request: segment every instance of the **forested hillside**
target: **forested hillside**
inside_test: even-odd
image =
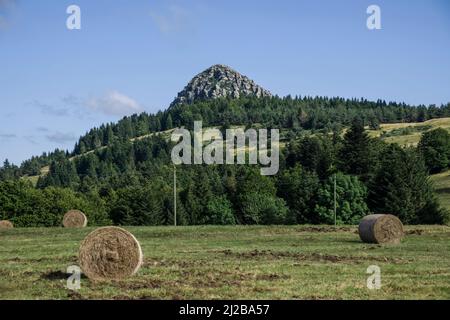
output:
[[[173,174],[177,170],[177,219],[179,224],[191,225],[208,224],[275,224],[334,223],[334,188],[336,184],[337,224],[354,224],[370,212],[396,214],[406,223],[445,223],[448,219],[448,212],[441,208],[428,174],[445,171],[450,165],[450,137],[448,131],[419,124],[431,119],[450,117],[450,104],[439,106],[414,106],[393,102],[321,97],[277,97],[227,66],[214,65],[192,79],[167,110],[153,114],[143,113],[125,117],[116,123],[108,123],[92,129],[79,139],[72,151],[57,150],[34,157],[17,166],[6,161],[0,169],[0,218],[12,220],[16,226],[58,226],[63,213],[74,208],[85,211],[91,224],[160,225],[172,224],[174,217]],[[170,141],[170,130],[180,127],[192,130],[195,121],[203,121],[203,127],[217,127],[223,132],[232,127],[280,129],[281,143],[280,170],[276,176],[261,176],[258,165],[173,165],[170,156],[174,144]],[[418,146],[407,147],[384,142],[387,138],[417,133]],[[381,127],[395,123],[411,123],[408,127],[384,131]]]
[[[370,212],[389,212],[397,215],[406,223],[446,223],[448,214],[440,207],[429,179],[430,167],[426,165],[433,162],[431,149],[436,147],[434,132],[421,144],[422,148],[402,148],[395,144],[388,144],[377,138],[370,138],[364,128],[363,121],[356,118],[343,138],[338,134],[296,134],[292,131],[292,137],[287,140],[280,159],[280,172],[274,177],[261,176],[257,167],[249,165],[177,165],[178,180],[177,197],[178,223],[191,225],[204,224],[267,224],[334,223],[334,180],[337,186],[337,222],[341,224],[356,224],[362,216]],[[40,177],[36,189],[25,179],[5,179],[0,184],[0,212],[3,218],[11,219],[18,226],[59,226],[61,214],[71,208],[80,208],[86,212],[92,224],[165,225],[173,223],[174,206],[172,178],[174,167],[169,156],[173,145],[164,135],[152,135],[146,138],[135,140],[117,139],[108,146],[69,160],[70,155],[61,153],[59,159],[51,161],[49,173]],[[440,163],[442,171],[449,166],[449,161]],[[431,157],[422,151],[429,150]]]
[[[266,128],[283,128],[284,134],[289,138],[303,131],[318,132],[338,132],[350,124],[356,116],[372,129],[378,129],[380,124],[405,122],[423,122],[430,119],[450,117],[450,104],[438,107],[434,106],[411,106],[403,103],[387,102],[381,100],[373,102],[362,99],[351,99],[316,97],[299,97],[293,98],[288,96],[284,98],[274,97],[257,98],[253,97],[243,97],[239,99],[223,98],[213,100],[209,99],[189,105],[176,105],[163,112],[152,114],[143,113],[125,117],[117,123],[109,123],[93,129],[80,138],[74,149],[69,152],[58,150],[38,156],[26,161],[19,167],[7,163],[4,169],[0,173],[2,177],[7,176],[39,175],[41,168],[49,165],[54,160],[68,158],[94,150],[100,147],[110,145],[118,141],[123,141],[182,126],[192,128],[194,120],[202,120],[204,127],[214,126],[249,125],[258,124]]]

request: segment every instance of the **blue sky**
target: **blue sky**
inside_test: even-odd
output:
[[[119,119],[125,115],[141,111],[155,112],[168,106],[175,96],[194,75],[216,63],[225,64],[248,76],[273,93],[282,96],[289,94],[355,97],[401,101],[413,104],[438,104],[450,102],[450,3],[446,0],[399,0],[393,1],[371,0],[272,0],[219,1],[95,0],[0,0],[0,162],[7,158],[17,164],[33,155],[59,148],[71,150],[78,137],[94,126]],[[66,27],[66,8],[74,3],[81,8],[81,30],[69,31]],[[375,4],[381,7],[382,30],[367,30],[367,6]]]

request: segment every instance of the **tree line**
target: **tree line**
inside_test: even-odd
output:
[[[176,105],[164,111],[160,111],[154,114],[143,113],[125,117],[116,123],[109,123],[92,129],[80,138],[71,152],[58,150],[35,157],[23,162],[20,167],[10,165],[0,170],[0,177],[11,176],[38,175],[42,167],[47,166],[54,160],[58,160],[62,157],[68,158],[91,151],[103,146],[109,146],[118,141],[123,141],[182,126],[191,129],[195,120],[202,120],[205,127],[212,126],[251,125],[258,124],[265,128],[286,128],[290,138],[300,132],[306,130],[314,132],[338,132],[349,125],[356,116],[373,129],[377,129],[381,123],[410,122],[422,122],[433,118],[450,117],[450,104],[439,106],[412,106],[404,103],[388,102],[383,100],[371,101],[364,99],[352,99],[320,97],[293,97],[289,96],[282,98],[276,96],[268,98],[243,97],[239,99],[224,98],[200,101],[191,105]]]
[[[377,138],[370,138],[364,128],[364,119],[355,117],[343,138],[338,132],[294,135],[287,143],[280,156],[280,172],[273,177],[261,176],[257,166],[247,165],[177,165],[178,186],[177,191],[177,221],[182,225],[219,224],[326,224],[334,222],[334,187],[336,183],[337,219],[338,224],[355,224],[368,213],[392,213],[408,224],[438,224],[448,222],[448,213],[440,207],[429,179],[430,165],[435,163],[433,156],[440,152],[441,143],[450,141],[440,130],[425,133],[418,148],[402,148],[395,144],[388,144]],[[155,135],[138,141],[115,140],[109,146],[70,160],[66,157],[51,161],[49,173],[39,179],[36,189],[23,179],[3,179],[0,183],[0,218],[13,220],[18,226],[59,226],[63,214],[69,209],[77,208],[85,211],[92,224],[113,223],[119,225],[169,225],[173,223],[174,205],[172,180],[174,167],[169,157],[173,144],[161,135]],[[448,160],[438,163],[449,166]]]

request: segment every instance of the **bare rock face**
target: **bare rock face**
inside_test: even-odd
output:
[[[193,78],[184,89],[184,90],[179,93],[176,99],[172,102],[171,107],[180,104],[190,104],[202,100],[226,97],[238,98],[244,96],[267,97],[271,97],[272,96],[270,92],[257,85],[254,81],[225,65],[214,65]]]

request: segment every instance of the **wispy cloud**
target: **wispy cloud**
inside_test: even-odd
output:
[[[14,134],[4,134],[0,133],[0,139],[5,139],[3,140],[10,139],[14,139],[18,137]]]
[[[100,97],[92,97],[87,101],[86,106],[91,110],[95,112],[99,112],[103,113],[107,115],[117,115],[122,116],[140,112],[144,110],[141,105],[133,99],[117,91],[112,91]]]
[[[39,132],[49,132],[49,129],[45,127],[38,127],[35,129]]]
[[[60,107],[56,107],[52,105],[40,102],[41,101],[35,100],[30,104],[40,109],[42,113],[48,115],[64,117],[69,115],[69,108],[65,107],[66,106]]]
[[[75,142],[77,139],[77,137],[72,133],[63,133],[58,131],[51,134],[46,135],[46,139],[51,142],[60,143],[64,144],[67,143]]]
[[[92,117],[92,113],[87,106],[88,101],[89,100],[84,98],[78,97],[74,95],[70,95],[63,97],[61,100],[63,105],[71,111],[71,116],[73,116],[79,119],[86,119]]]
[[[30,143],[34,145],[39,145],[39,143],[35,140],[35,136],[29,135],[25,135],[27,136],[23,136],[24,139]]]
[[[61,99],[64,104],[72,106],[81,106],[83,103],[82,99],[73,95],[69,95],[67,96],[66,96]]]
[[[50,104],[35,100],[28,105],[39,108],[42,114],[58,117],[75,117],[79,119],[84,119],[99,113],[107,115],[120,116],[124,116],[136,113],[142,112],[144,109],[136,100],[124,94],[117,91],[112,91],[100,96],[92,96],[88,98],[84,98],[71,95],[63,97],[58,104]]]
[[[181,31],[186,29],[186,28],[190,23],[190,15],[189,11],[178,5],[170,5],[164,13],[154,11],[150,12],[150,16],[153,21],[161,33],[167,34]]]

